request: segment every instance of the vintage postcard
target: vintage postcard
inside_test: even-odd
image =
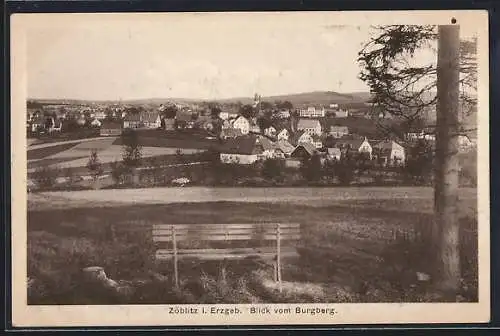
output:
[[[488,322],[490,315],[489,178],[489,113],[488,16],[486,11],[383,11],[377,12],[321,12],[18,14],[11,16],[12,154],[12,322],[17,327],[192,325],[277,325]]]

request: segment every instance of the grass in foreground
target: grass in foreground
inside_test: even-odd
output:
[[[425,253],[429,253],[429,246],[404,243],[393,235],[396,229],[416,227],[431,222],[433,217],[429,213],[390,210],[385,212],[379,200],[370,205],[314,207],[281,204],[220,202],[192,204],[146,205],[70,209],[66,208],[43,210],[34,208],[28,212],[28,277],[35,280],[29,291],[28,300],[30,304],[186,303],[329,302],[406,302],[439,300],[439,293],[433,293],[430,283],[418,283],[415,272],[431,273]],[[186,261],[180,265],[181,285],[179,290],[174,289],[172,282],[172,269],[170,264],[157,265],[153,259],[154,249],[150,235],[151,225],[157,223],[227,223],[261,221],[301,222],[303,227],[303,238],[298,247],[301,258],[284,262],[283,278],[285,282],[283,293],[279,293],[272,279],[272,269],[256,261],[195,263]],[[103,267],[110,278],[130,283],[137,289],[133,294],[123,297],[105,295],[81,284],[82,268],[95,265]],[[465,301],[477,301],[477,260],[468,260],[464,271],[465,284],[462,296]],[[475,255],[478,251],[469,251],[468,255]]]

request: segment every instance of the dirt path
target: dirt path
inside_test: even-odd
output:
[[[324,206],[336,201],[353,201],[399,199],[433,199],[433,188],[421,187],[407,187],[393,188],[389,187],[339,188],[216,188],[194,187],[162,187],[162,188],[89,190],[65,192],[47,192],[38,194],[46,199],[63,200],[70,206],[86,206],[90,204],[163,204],[185,202],[210,202],[223,201],[246,202],[293,203],[315,206]],[[471,200],[476,199],[476,193],[474,189],[464,189],[461,193],[461,198]]]

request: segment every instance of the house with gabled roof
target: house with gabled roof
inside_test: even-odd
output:
[[[175,127],[176,129],[180,129],[193,128],[194,126],[193,116],[192,113],[186,110],[179,110],[176,112],[175,121]]]
[[[334,138],[341,138],[344,136],[349,134],[349,130],[347,126],[340,126],[332,125],[331,127],[330,125],[329,135]]]
[[[123,127],[126,128],[136,129],[142,127],[142,123],[141,116],[140,114],[127,114],[124,118],[123,123]]]
[[[292,145],[296,146],[300,144],[306,143],[310,143],[312,144],[314,142],[312,137],[313,136],[308,133],[304,131],[299,131],[290,136],[289,141]]]
[[[319,149],[323,147],[323,141],[322,137],[316,134],[314,134],[310,136],[312,141],[312,143],[315,147],[315,148]]]
[[[42,115],[38,115],[33,117],[30,123],[32,133],[33,132],[37,132],[37,131],[45,128],[45,119]]]
[[[149,128],[156,129],[161,127],[161,118],[160,113],[156,112],[146,112],[141,115],[144,127]]]
[[[320,123],[319,120],[315,119],[299,119],[298,123],[297,124],[297,130],[300,131],[304,131],[310,135],[314,134],[321,135],[322,131],[322,128]]]
[[[283,128],[279,130],[278,129],[276,137],[278,141],[288,141],[290,138],[291,133],[289,129],[287,128]]]
[[[248,134],[250,131],[251,126],[250,121],[246,118],[240,115],[231,121],[230,122],[232,127],[238,129],[240,129],[242,134]]]
[[[327,148],[327,158],[330,160],[340,160],[342,155],[341,154],[341,150],[338,148]]]
[[[288,109],[280,109],[276,114],[277,117],[281,119],[285,119],[290,118],[291,114],[290,110]]]
[[[252,164],[259,160],[264,151],[262,144],[259,142],[257,137],[252,135],[247,135],[234,138],[228,138],[225,142],[221,147],[220,152],[220,161],[223,163],[250,164]]]
[[[298,145],[291,154],[290,156],[293,158],[297,158],[301,159],[306,157],[307,158],[308,158],[317,153],[317,150],[313,144],[309,143],[305,143]]]
[[[53,117],[53,125],[49,130],[49,132],[61,132],[63,123],[62,119],[60,119],[56,118],[55,121]]]
[[[286,140],[278,140],[276,144],[285,155],[286,156],[290,156],[293,151],[294,151],[295,147]]]
[[[234,138],[238,137],[243,136],[240,129],[228,128],[224,128],[221,130],[220,137],[222,139]]]
[[[325,108],[320,106],[309,106],[306,108],[300,108],[299,113],[300,117],[309,118],[320,118],[325,117]]]
[[[392,140],[383,140],[378,142],[373,145],[373,150],[372,154],[378,161],[384,165],[404,164],[405,160],[405,150],[403,146]]]
[[[273,126],[272,125],[268,127],[264,130],[264,135],[271,137],[275,137],[277,132],[277,129]]]
[[[335,142],[334,147],[340,149],[343,155],[352,154],[367,153],[371,160],[373,149],[366,137],[362,138],[345,138],[339,139]]]
[[[100,131],[100,135],[103,136],[118,136],[122,134],[123,129],[122,124],[121,122],[104,120],[101,125]]]
[[[94,127],[98,128],[101,127],[102,123],[102,121],[98,120],[100,119],[94,118],[90,123],[91,126]]]
[[[277,144],[266,137],[264,136],[259,136],[257,139],[257,143],[261,144],[263,149],[262,158],[266,159],[269,158],[284,158],[285,154]]]

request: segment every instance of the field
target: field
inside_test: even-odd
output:
[[[289,198],[279,197],[280,189],[206,188],[170,188],[170,192],[160,189],[126,190],[110,197],[111,190],[30,194],[28,205],[28,275],[31,281],[28,298],[30,304],[178,303],[325,302],[391,302],[438,301],[442,299],[432,288],[432,282],[417,282],[416,272],[432,274],[428,253],[435,253],[426,245],[409,243],[404,232],[413,232],[432,223],[432,193],[428,188],[376,189],[299,188],[288,191]],[[214,263],[180,263],[181,285],[179,290],[172,288],[171,267],[168,263],[159,265],[153,261],[154,249],[150,234],[152,224],[270,222],[276,221],[302,223],[302,238],[297,247],[301,257],[284,263],[284,291],[279,293],[272,279],[272,270],[257,261]],[[110,278],[135,287],[132,294],[116,297],[87,288],[82,290],[81,269],[88,266],[102,266]],[[466,284],[458,300],[477,301],[476,263],[466,258],[463,277]],[[466,189],[461,195],[461,215],[464,225],[476,222],[474,190]],[[477,253],[473,249],[468,255]]]
[[[172,148],[191,149],[206,150],[218,144],[217,140],[212,140],[206,139],[207,134],[202,132],[198,133],[193,133],[189,131],[183,132],[184,131],[168,132],[161,130],[138,130],[138,142],[144,147],[163,147]],[[112,145],[122,146],[122,138],[116,138]]]
[[[32,172],[39,167],[49,167],[68,168],[77,169],[74,171],[85,171],[85,167],[87,163],[91,150],[97,150],[100,162],[104,164],[107,170],[110,162],[121,160],[123,151],[119,138],[110,137],[106,138],[89,139],[75,142],[66,142],[52,145],[48,144],[39,145],[28,149],[28,172]],[[162,138],[143,138],[141,142],[141,150],[143,158],[172,156],[176,154],[179,149],[182,154],[188,155],[201,152],[203,149],[193,148],[188,148],[189,146],[175,147],[183,141],[178,139],[172,140],[177,143],[162,142]]]

